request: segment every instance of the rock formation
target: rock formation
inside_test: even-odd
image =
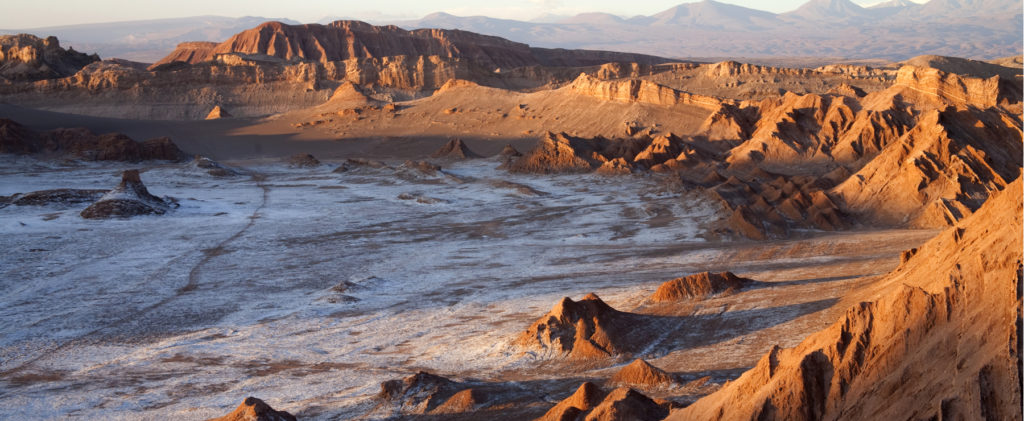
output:
[[[141,181],[138,170],[125,170],[122,175],[122,181],[117,187],[105,194],[99,199],[81,212],[81,216],[86,219],[125,218],[140,215],[155,214],[160,215],[165,213],[172,207],[172,203],[151,194]]]
[[[588,294],[579,301],[574,301],[567,297],[555,305],[550,312],[531,325],[515,342],[522,347],[562,355],[574,360],[583,360],[608,357],[637,349],[643,344],[642,328],[636,315],[617,311],[605,303],[596,294]]]
[[[205,119],[209,120],[233,117],[232,115],[221,107],[222,106],[217,105],[208,113]]]
[[[989,194],[1000,189],[1019,175],[1022,146],[1020,123],[995,110],[981,111],[950,106],[942,110],[927,111],[920,117],[917,126],[883,149],[878,156],[833,190],[848,210],[884,224],[906,224],[916,227],[941,227],[950,225],[979,208]]]
[[[511,162],[507,166],[508,170],[513,172],[558,173],[589,172],[599,165],[599,160],[594,157],[595,152],[592,146],[582,139],[570,136],[563,133],[556,134],[548,132],[531,151]]]
[[[87,65],[100,60],[96,54],[88,55],[69,49],[65,50],[61,47],[57,38],[52,36],[43,39],[27,34],[17,35],[0,35],[0,78],[16,81],[32,81],[67,77],[73,75]]]
[[[247,397],[235,410],[228,414],[221,417],[210,419],[206,421],[296,421],[297,418],[288,412],[275,410],[263,401],[254,397]]]
[[[616,389],[607,393],[592,383],[584,382],[573,394],[557,404],[536,421],[574,421],[578,420],[595,421],[654,421],[664,419],[669,413],[669,403],[661,404],[634,390],[625,387]]]
[[[44,206],[56,204],[65,206],[96,201],[105,194],[108,190],[84,189],[54,189],[50,190],[35,191],[27,193],[17,193],[10,196],[0,196],[0,208],[10,205],[21,206]]]
[[[655,421],[664,419],[669,413],[668,404],[663,405],[636,391],[625,386],[614,390],[607,395],[604,400],[587,414],[585,420],[590,421]]]
[[[11,120],[0,118],[0,153],[57,155],[89,161],[117,161],[136,162],[146,160],[165,160],[178,161],[186,155],[168,138],[164,137],[137,142],[123,134],[117,133],[97,135],[86,129],[58,129],[42,133],[36,133]]]
[[[650,298],[650,302],[666,302],[693,299],[702,299],[719,294],[731,294],[751,285],[755,281],[745,278],[740,278],[730,272],[715,273],[704,272],[684,277],[673,279],[662,284]]]
[[[880,281],[876,300],[857,304],[832,326],[810,336],[793,349],[772,348],[752,369],[714,393],[671,415],[670,419],[759,419],[768,420],[855,419],[899,419],[915,412],[919,418],[952,419],[1021,419],[1020,347],[1022,256],[1022,183],[1019,178],[988,200],[980,210],[932,239]]]
[[[636,359],[631,363],[619,370],[610,380],[611,384],[625,385],[644,388],[651,388],[666,387],[675,383],[671,375],[642,359]]]
[[[610,101],[641,103],[664,106],[691,105],[711,109],[717,108],[724,101],[720,99],[678,91],[668,87],[647,80],[631,79],[608,81],[601,80],[582,72],[578,78],[566,88],[575,93],[603,100]]]
[[[431,155],[432,158],[464,159],[479,158],[481,156],[472,151],[465,145],[461,139],[457,138],[453,138]]]
[[[576,420],[582,418],[584,414],[600,404],[607,394],[596,385],[590,382],[584,382],[580,386],[573,394],[559,402],[536,421],[561,421]]]
[[[320,166],[321,162],[311,154],[307,153],[299,153],[289,157],[286,161],[290,167],[295,168],[310,168]]]
[[[425,29],[407,31],[395,26],[376,26],[357,21],[337,21],[329,24],[288,25],[278,22],[268,22],[242,32],[215,46],[204,43],[190,43],[179,45],[177,50],[154,65],[159,65],[179,61],[193,64],[214,59],[217,55],[236,53],[274,57],[287,61],[311,61],[326,63],[348,60],[402,56],[413,57],[437,57],[468,60],[490,69],[498,69],[540,65],[551,66],[577,66],[598,65],[612,61],[635,62],[648,64],[666,61],[656,57],[625,53],[553,50],[537,48],[496,37],[455,30]]]

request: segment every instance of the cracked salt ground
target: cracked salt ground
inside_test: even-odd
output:
[[[407,177],[385,169],[332,174],[330,166],[299,170],[261,162],[241,163],[259,177],[212,178],[185,165],[154,166],[141,174],[152,194],[177,198],[181,206],[162,216],[144,216],[123,220],[89,221],[78,217],[78,206],[13,206],[0,209],[0,305],[0,418],[200,418],[222,414],[247,394],[273,398],[275,407],[310,417],[355,417],[365,414],[382,381],[425,369],[449,375],[501,381],[526,378],[557,378],[566,368],[546,365],[511,345],[513,338],[562,297],[595,292],[621,311],[635,308],[661,282],[681,274],[719,267],[761,275],[763,281],[807,279],[808,266],[832,265],[839,273],[863,274],[880,272],[876,255],[849,251],[873,236],[852,234],[827,236],[820,243],[846,245],[832,255],[774,255],[749,244],[707,243],[701,237],[701,226],[717,217],[717,206],[698,194],[666,191],[654,178],[628,177],[511,175],[495,169],[495,161],[479,160],[453,164],[437,177]],[[111,188],[121,168],[95,164],[67,167],[10,159],[1,174],[0,195],[53,188]],[[682,354],[666,344],[655,350],[671,369],[695,371],[723,368],[706,361],[717,341],[704,341],[690,348],[674,339],[661,342],[678,345],[697,362],[688,369],[674,357]],[[823,323],[796,310],[768,318],[761,330],[810,329]],[[750,294],[711,303],[706,306],[768,308],[791,303],[770,294]],[[745,351],[729,358],[734,370],[765,340],[756,333],[740,329]],[[887,233],[892,242],[873,253],[889,256],[888,250],[919,242],[924,233]],[[833,293],[856,286],[845,279],[824,284]],[[724,329],[737,329],[732,317],[713,318]],[[437,201],[402,200],[402,195],[433,198]],[[782,265],[768,257],[788,257]],[[824,314],[820,306],[806,310]]]

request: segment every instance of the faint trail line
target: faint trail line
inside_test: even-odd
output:
[[[179,289],[177,294],[173,297],[169,297],[164,301],[168,301],[194,290],[198,287],[198,277],[201,267],[219,255],[217,251],[223,250],[226,245],[238,239],[249,229],[255,225],[255,221],[259,218],[259,212],[263,210],[267,204],[270,188],[264,184],[265,176],[261,174],[254,174],[257,184],[262,190],[262,200],[260,204],[249,218],[249,222],[240,230],[230,237],[224,240],[204,253],[206,255],[189,271],[188,282],[184,287]],[[162,302],[157,304],[157,306],[162,305]]]
[[[77,337],[67,340],[49,351],[40,351],[39,355],[28,360],[15,367],[0,372],[0,378],[9,377],[27,368],[47,356],[54,354],[67,348],[77,340],[94,335],[110,328],[116,327],[137,319],[155,309],[167,304],[198,287],[198,276],[200,268],[219,254],[211,251],[223,249],[226,245],[236,240],[254,225],[259,216],[259,212],[264,209],[268,201],[270,188],[264,184],[266,177],[262,174],[256,173],[252,176],[257,182],[257,186],[262,189],[261,203],[253,212],[245,226],[231,236],[219,243],[209,251],[204,252],[204,257],[190,270],[187,284],[178,290],[176,294],[169,296],[154,304],[130,313],[123,317],[113,322],[95,329]],[[172,263],[184,257],[187,253],[172,260]],[[161,272],[166,274],[166,270]]]

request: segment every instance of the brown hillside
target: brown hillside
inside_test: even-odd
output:
[[[737,380],[669,417],[678,420],[728,419],[801,420],[936,418],[940,419],[1021,419],[1021,380],[1019,376],[1021,308],[1020,292],[1022,261],[1022,181],[1018,179],[988,201],[979,211],[937,236],[877,284],[876,301],[860,303],[829,328],[811,335],[794,349],[773,349]]]
[[[871,221],[889,224],[907,224],[918,227],[936,227],[947,226],[978,209],[991,192],[998,190],[1019,175],[1022,144],[1020,121],[995,110],[982,111],[951,107],[941,110],[928,111],[921,116],[916,127],[882,150],[877,157],[833,190],[849,211],[865,216]]]

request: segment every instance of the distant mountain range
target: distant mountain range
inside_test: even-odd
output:
[[[925,54],[932,54],[982,59],[1021,55],[1024,50],[1021,34],[1024,23],[1021,0],[932,0],[924,4],[903,0],[893,0],[863,8],[849,0],[811,0],[796,10],[779,14],[708,0],[694,3],[685,3],[653,15],[627,18],[605,13],[587,13],[569,17],[548,16],[531,22],[478,16],[461,17],[445,13],[435,13],[418,20],[390,22],[406,29],[429,28],[458,29],[505,38],[537,47],[610,50],[679,58],[706,57],[796,57],[875,58],[898,60]],[[56,35],[65,46],[72,46],[80,51],[97,52],[104,58],[115,57],[147,62],[155,61],[172,51],[177,43],[185,41],[221,41],[270,19],[259,17],[232,18],[204,16],[187,18],[42,28],[25,31],[39,36]],[[292,25],[295,21],[278,20]]]
[[[607,14],[588,13],[547,23],[503,20],[477,16],[459,17],[443,13],[436,13],[415,21],[397,22],[399,26],[410,28],[434,27],[464,30],[499,36],[541,47],[579,48],[634,52],[670,57],[789,57],[808,56],[823,57],[903,59],[924,54],[934,54],[986,59],[1023,54],[1021,32],[1024,25],[1021,0],[932,0],[924,5],[904,0],[894,0],[864,8],[848,0],[811,0],[796,10],[779,14],[708,0],[695,3],[684,3],[654,15],[625,18]]]
[[[7,34],[20,33],[29,33],[40,37],[57,36],[63,47],[72,47],[81,52],[97,53],[103,58],[119,58],[150,63],[154,62],[165,56],[181,42],[192,41],[222,41],[237,33],[253,27],[269,20],[275,20],[296,25],[298,22],[285,19],[273,19],[262,17],[248,17],[234,18],[218,16],[198,16],[181,18],[46,27],[15,31],[0,31]]]

